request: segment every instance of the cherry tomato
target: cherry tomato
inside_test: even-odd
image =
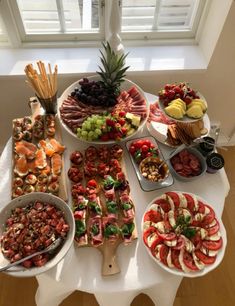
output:
[[[171,256],[172,262],[175,267],[180,270],[182,270],[179,260],[179,256],[180,252],[179,250],[172,249],[171,252]]]
[[[220,249],[221,248],[223,243],[222,238],[218,239],[220,240],[214,241],[209,241],[211,240],[205,241],[205,239],[202,243],[202,244],[206,249],[215,251]]]
[[[197,271],[198,269],[194,262],[192,255],[189,252],[185,251],[184,250],[183,257],[183,261],[184,263],[190,270]]]
[[[149,148],[145,143],[141,148],[141,151],[144,152],[148,152]]]
[[[199,260],[203,263],[207,265],[213,264],[215,262],[216,258],[216,256],[208,256],[204,254],[204,253],[199,250],[195,250],[195,254]]]
[[[146,139],[143,140],[143,145],[146,145],[149,149],[152,144],[150,140]]]
[[[145,213],[144,218],[144,222],[149,221],[156,223],[160,221],[162,221],[162,217],[160,212],[153,210],[149,210],[149,211]]]
[[[135,146],[133,145],[132,144],[129,148],[129,153],[130,151],[131,155],[135,155],[134,154],[136,150]]]
[[[140,149],[143,145],[143,140],[138,140],[134,142],[131,144],[135,146],[135,148]]]

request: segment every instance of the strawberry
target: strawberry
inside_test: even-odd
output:
[[[120,117],[124,117],[126,114],[126,112],[122,111],[120,111],[119,114]]]
[[[126,119],[121,118],[117,120],[119,121],[118,122],[122,127],[124,125],[126,121],[124,120]]]
[[[121,129],[121,133],[124,135],[126,135],[127,131],[127,128],[123,127]]]
[[[106,119],[106,124],[109,126],[114,127],[115,125],[115,121],[109,118]]]

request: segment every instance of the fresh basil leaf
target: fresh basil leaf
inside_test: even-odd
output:
[[[124,237],[127,236],[131,236],[132,232],[133,232],[135,227],[134,223],[127,223],[123,225],[121,229],[122,233],[122,234]]]
[[[129,203],[124,203],[122,206],[123,210],[128,210],[132,208],[132,205]]]
[[[91,231],[94,236],[98,234],[99,232],[99,227],[95,224],[94,224],[91,229]]]
[[[97,203],[95,202],[89,202],[89,206],[92,211],[98,214],[101,214],[101,209]]]
[[[110,224],[109,225],[108,224],[104,230],[104,235],[107,239],[109,236],[116,235],[117,235],[119,231],[118,227],[114,225]]]
[[[76,233],[75,231],[76,236],[80,237],[81,236],[86,232],[86,227],[83,221],[79,220],[75,220]]]
[[[107,211],[110,213],[117,213],[118,209],[117,203],[113,201],[110,201],[106,203]]]

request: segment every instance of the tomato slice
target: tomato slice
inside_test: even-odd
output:
[[[144,216],[144,222],[149,221],[156,223],[160,221],[162,221],[162,217],[160,212],[154,210],[150,210],[146,212]]]
[[[185,251],[184,250],[183,257],[183,261],[186,266],[191,270],[196,271],[198,270],[198,267],[196,266],[192,256],[189,252]]]
[[[206,227],[207,233],[208,231],[208,236],[210,236],[214,235],[219,231],[220,227],[219,223],[217,219],[214,220],[216,220],[216,224],[213,226],[209,228]]]
[[[179,195],[175,192],[166,192],[167,195],[173,200],[174,204],[176,207],[177,208],[178,208],[180,204],[180,200]]]
[[[215,262],[216,258],[216,256],[208,256],[204,254],[204,253],[199,250],[195,250],[195,254],[199,260],[203,263],[207,265],[213,264]]]
[[[193,242],[193,243],[196,249],[198,249],[202,246],[202,242],[201,235],[199,233],[195,233],[197,234],[193,237],[189,239]]]
[[[157,229],[155,227],[151,226],[149,228],[144,231],[143,235],[143,239],[146,246],[148,246],[147,239],[152,233],[154,233],[158,234],[157,231]]]
[[[199,209],[198,207],[198,212],[204,214],[205,212],[205,204],[203,202],[199,201],[198,200],[198,205]]]
[[[172,248],[171,253],[171,257],[173,265],[174,265],[177,269],[182,270],[179,260],[179,256],[180,252],[179,250],[176,250]]]
[[[183,194],[185,197],[187,201],[187,208],[191,211],[189,212],[194,212],[195,204],[195,202],[192,196],[186,193],[183,193]]]
[[[213,209],[209,206],[205,204],[204,204],[210,211],[204,218],[202,222],[202,226],[204,226],[210,224],[215,218],[215,213]]]
[[[161,239],[167,241],[171,241],[176,239],[176,234],[172,232],[170,233],[161,233],[159,232],[158,234]]]
[[[160,249],[159,252],[159,256],[160,260],[164,265],[168,266],[167,261],[167,256],[169,251],[169,247],[163,244],[162,244]]]
[[[150,249],[153,256],[155,257],[156,253],[156,246],[161,243],[162,243],[162,240],[159,235],[153,242],[151,245]]]
[[[168,201],[164,199],[157,199],[154,203],[158,204],[163,210],[165,213],[169,212],[171,209],[171,207]]]
[[[181,236],[179,237],[178,237],[176,246],[172,247],[172,249],[176,250],[180,250],[184,247],[185,243],[185,239]]]
[[[221,237],[220,239],[216,241],[206,240],[208,241],[204,240],[202,243],[203,247],[204,247],[209,250],[214,250],[214,251],[218,250],[222,247],[223,241]]]

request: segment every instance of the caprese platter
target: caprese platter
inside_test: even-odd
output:
[[[73,151],[70,156],[71,166],[68,171],[68,175],[71,185],[72,202],[76,227],[75,236],[75,240],[78,247],[87,246],[94,247],[100,250],[103,256],[103,260],[102,275],[111,275],[120,272],[116,259],[115,252],[120,243],[127,245],[133,242],[137,237],[137,230],[135,222],[135,207],[130,194],[130,187],[125,172],[123,161],[123,148],[116,144],[111,146],[99,146],[101,147],[89,146],[84,152],[78,151]]]
[[[216,214],[212,206],[199,196],[191,193],[175,191],[167,192],[156,198],[149,204],[143,216],[142,223],[142,239],[149,255],[157,264],[165,270],[176,275],[191,277],[202,276],[216,268],[221,262],[223,258],[227,242],[225,229],[221,220]]]

